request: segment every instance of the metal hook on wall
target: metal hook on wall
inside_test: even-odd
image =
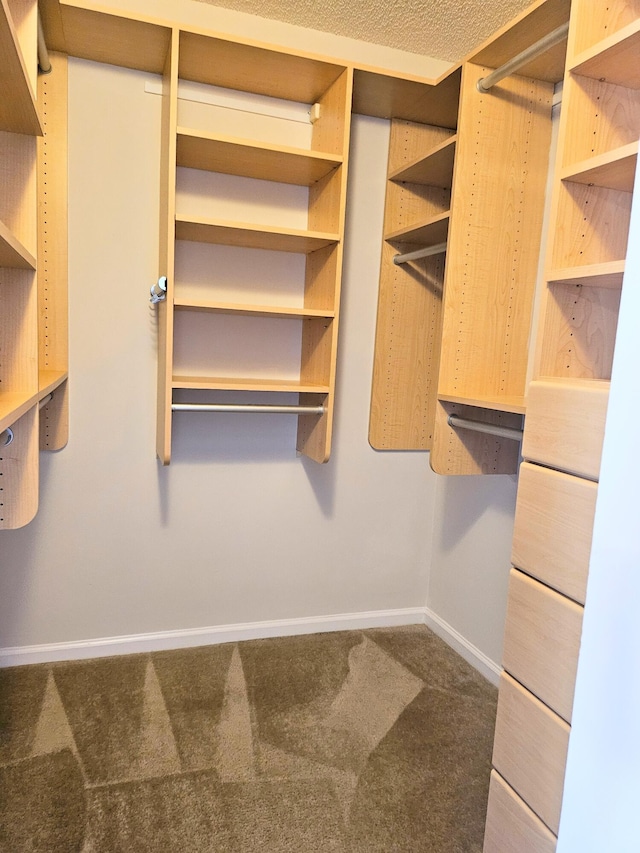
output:
[[[155,304],[165,300],[167,292],[167,276],[161,276],[156,284],[153,285],[150,289],[150,303]]]
[[[4,441],[0,441],[0,446],[6,447],[12,443],[14,439],[14,434],[12,428],[8,427],[0,434],[0,438],[4,437]]]

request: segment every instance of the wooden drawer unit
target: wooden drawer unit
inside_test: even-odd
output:
[[[513,565],[584,605],[585,599],[597,489],[597,483],[530,463],[524,462],[520,470],[512,552]]]
[[[510,579],[503,659],[504,669],[565,720],[570,723],[582,624],[583,607],[512,568]]]
[[[570,728],[567,723],[507,674],[503,673],[501,677],[493,754],[493,766],[553,833],[557,835],[561,808],[566,758]]]
[[[483,853],[553,853],[556,849],[556,838],[527,805],[494,770],[491,776]]]
[[[544,379],[530,383],[526,427],[524,433],[522,455],[526,459],[594,480],[598,480],[609,388],[609,382],[601,380],[565,379]]]

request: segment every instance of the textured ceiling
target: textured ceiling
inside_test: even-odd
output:
[[[312,0],[199,0],[218,6],[300,26],[453,62],[459,60],[530,4],[532,0],[394,0]]]

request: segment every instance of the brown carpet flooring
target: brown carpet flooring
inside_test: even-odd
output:
[[[184,650],[0,670],[0,853],[336,853],[475,853],[482,848],[497,691],[425,627],[414,627],[272,639]]]

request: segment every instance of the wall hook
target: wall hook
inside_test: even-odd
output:
[[[167,276],[161,276],[156,284],[153,285],[150,290],[150,302],[154,304],[166,300],[167,282]]]

